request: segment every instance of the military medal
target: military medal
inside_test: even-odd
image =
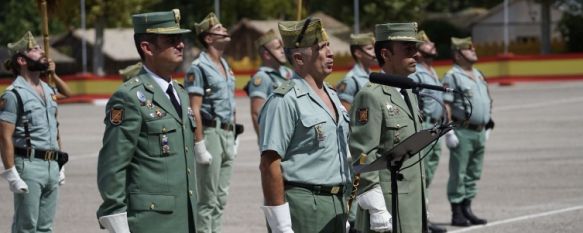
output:
[[[153,107],[152,101],[151,100],[147,100],[146,103],[146,107],[150,109],[154,108]]]
[[[169,154],[170,150],[170,148],[168,144],[168,138],[166,134],[163,134],[162,137],[162,153],[165,154]]]
[[[146,98],[143,92],[139,91],[137,91],[136,94],[139,101],[142,106],[145,105],[146,101]]]
[[[158,118],[161,118],[165,116],[166,114],[166,113],[161,111],[160,109],[156,109],[156,112],[155,113]]]

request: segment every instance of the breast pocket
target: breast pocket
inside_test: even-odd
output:
[[[398,144],[406,137],[408,128],[411,121],[405,113],[402,111],[398,114],[392,114],[392,115],[385,111],[384,121],[384,125],[385,129],[389,136],[384,139],[389,141],[386,142],[392,142],[392,144]]]
[[[301,121],[303,128],[302,132],[306,132],[302,135],[298,135],[298,139],[302,141],[302,145],[304,145],[309,148],[323,148],[325,145],[325,141],[327,138],[325,124],[325,120],[314,116],[308,117],[302,117]]]
[[[169,117],[153,120],[155,121],[146,122],[146,130],[148,135],[147,148],[149,148],[148,153],[152,156],[158,157],[159,156],[170,156],[176,154],[176,149],[180,148],[176,145],[180,142],[180,138],[177,131],[177,124],[175,120]]]

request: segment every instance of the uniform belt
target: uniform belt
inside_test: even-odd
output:
[[[342,195],[344,191],[344,185],[336,185],[332,186],[328,185],[320,185],[308,184],[296,182],[284,181],[285,186],[290,186],[303,188],[307,189],[311,191],[315,194],[326,195]]]
[[[235,127],[235,124],[222,122],[219,124],[214,120],[202,119],[202,122],[203,126],[207,127],[218,128],[228,131],[233,131]]]
[[[484,130],[485,126],[484,124],[473,124],[466,121],[460,125],[460,126],[467,129],[480,132],[483,130]]]
[[[46,150],[41,150],[35,149],[33,154],[31,155],[35,158],[46,160],[57,160],[59,152],[58,151]],[[15,155],[27,158],[29,157],[29,153],[28,153],[27,149],[15,147]]]

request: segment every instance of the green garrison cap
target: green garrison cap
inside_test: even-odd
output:
[[[276,33],[273,29],[270,29],[270,30],[258,38],[255,42],[255,46],[258,50],[261,46],[263,46],[267,44],[275,39],[279,39],[278,35]]]
[[[195,23],[195,28],[197,36],[200,33],[208,30],[217,24],[221,24],[219,20],[216,15],[212,12],[211,12],[199,23]]]
[[[133,77],[137,76],[141,70],[143,66],[144,65],[140,62],[136,63],[118,71],[124,82],[128,80]]]
[[[371,33],[362,33],[358,34],[351,34],[350,37],[350,45],[357,45],[362,46],[367,45],[371,45],[375,43],[375,39],[373,34]]]
[[[172,11],[158,12],[152,12],[140,14],[133,15],[132,18],[134,30],[135,34],[141,33],[164,34],[181,34],[190,32],[190,30],[180,28],[180,20],[181,18],[179,9],[173,9]]]
[[[417,38],[417,34],[418,26],[416,22],[410,22],[408,23],[393,23],[379,24],[375,25],[376,41],[389,41],[422,42]]]
[[[473,47],[472,40],[472,38],[471,37],[459,38],[455,37],[451,37],[451,46],[452,50],[469,49]]]
[[[8,43],[7,46],[9,53],[10,57],[18,53],[24,53],[28,50],[38,46],[38,45],[31,32],[27,31],[22,38],[17,41],[12,43]]]
[[[322,25],[321,20],[317,18],[308,18],[301,21],[284,21],[279,23],[278,26],[283,42],[285,48],[293,48],[310,47],[316,44],[324,41],[328,41],[328,36]]]
[[[419,30],[418,36],[417,34],[418,39],[422,41],[423,42],[431,42],[431,41],[427,34],[422,30],[420,32]]]

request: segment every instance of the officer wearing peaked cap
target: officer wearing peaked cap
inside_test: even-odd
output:
[[[272,94],[275,89],[285,81],[290,79],[293,74],[292,70],[284,65],[287,61],[284,52],[282,41],[274,30],[269,30],[268,32],[258,38],[255,43],[259,56],[262,61],[262,64],[258,71],[253,75],[246,87],[251,101],[251,113],[255,131],[257,133],[259,128],[258,119],[260,111],[267,98]]]
[[[197,174],[199,198],[197,204],[197,232],[221,232],[222,218],[226,204],[233,164],[237,151],[238,144],[235,138],[235,76],[227,62],[222,56],[231,39],[226,29],[220,22],[215,14],[211,12],[199,23],[195,24],[197,38],[204,48],[197,59],[193,61],[186,74],[184,82],[190,98],[193,111],[198,124],[195,134],[195,155],[197,163]]]
[[[356,96],[351,109],[351,135],[350,150],[353,155],[366,156],[366,162],[370,163],[389,151],[403,140],[421,129],[417,99],[410,90],[399,90],[393,87],[369,83]],[[390,158],[400,160],[402,164],[400,173],[403,178],[398,181],[398,213],[388,213],[392,210],[391,177],[388,169],[361,174],[360,186],[356,200],[358,207],[356,224],[359,231],[366,232],[382,232],[389,231],[403,233],[417,233],[425,231],[426,224],[423,173],[423,164],[419,162],[422,156],[418,153],[404,158]],[[417,23],[387,23],[375,25],[375,53],[379,64],[385,73],[404,77],[415,72],[416,59],[419,55],[417,51]],[[397,229],[392,229],[392,224],[396,220]]]
[[[64,170],[59,170],[58,158],[60,146],[58,140],[56,115],[57,111],[56,93],[49,85],[40,79],[41,73],[48,71],[50,62],[29,31],[19,40],[7,45],[10,57],[4,65],[12,71],[16,78],[0,98],[0,152],[5,170],[1,171],[0,176],[8,182],[10,191],[14,193],[14,215],[12,227],[12,233],[37,232],[52,232],[60,184],[64,183]]]
[[[485,79],[482,73],[472,66],[478,59],[471,37],[461,38],[452,37],[451,39],[454,67],[445,74],[443,85],[457,90],[463,94],[465,98],[460,95],[455,95],[446,92],[443,97],[447,107],[449,118],[458,124],[455,130],[449,131],[445,138],[446,144],[450,150],[449,170],[450,174],[448,181],[447,192],[452,211],[452,225],[459,226],[465,226],[481,224],[486,224],[488,220],[477,217],[472,211],[471,204],[477,193],[477,183],[481,176],[486,141],[490,131],[494,126],[491,116],[492,102]],[[471,115],[467,118],[470,112],[471,105]]]
[[[98,186],[103,202],[97,211],[97,215],[100,225],[111,232],[119,233],[136,232],[144,233],[175,232],[187,232],[191,233],[195,232],[196,192],[195,167],[193,149],[195,124],[189,104],[188,94],[173,78],[173,74],[182,61],[182,52],[184,48],[183,35],[191,31],[180,27],[180,11],[176,9],[171,11],[146,13],[133,15],[134,37],[143,65],[138,74],[132,77],[118,88],[106,104],[105,129],[102,147],[98,156],[97,178]]]
[[[260,114],[259,142],[261,153],[260,167],[265,204],[262,208],[270,228],[272,232],[300,233],[331,232],[342,233],[346,231],[346,204],[345,195],[351,181],[351,171],[348,161],[349,154],[347,146],[349,127],[349,119],[336,94],[331,88],[324,84],[324,79],[332,72],[333,56],[326,33],[319,19],[309,18],[305,20],[280,22],[278,26],[282,36],[285,50],[295,72],[292,79],[284,83],[269,97]]]
[[[374,45],[375,41],[373,33],[362,33],[360,34],[351,34],[350,37],[351,40],[350,47],[351,54],[355,62],[354,66],[337,85],[336,88],[340,99],[343,105],[349,111],[354,98],[354,97],[365,84],[369,82],[368,77],[370,73],[370,68],[377,64],[375,55],[374,54]]]

